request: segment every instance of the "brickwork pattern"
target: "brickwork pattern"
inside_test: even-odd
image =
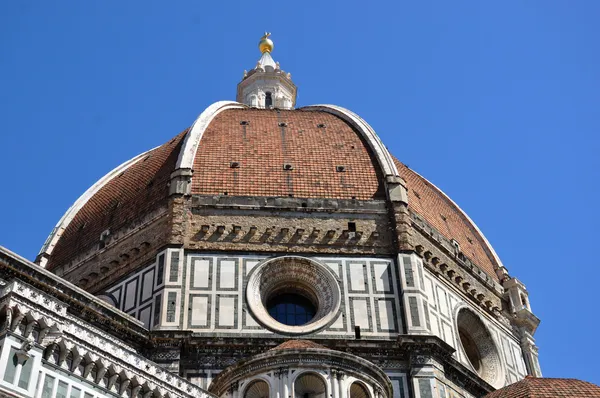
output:
[[[359,219],[328,214],[289,215],[284,212],[265,211],[260,214],[226,212],[221,210],[206,209],[201,212],[192,214],[185,246],[196,250],[234,250],[268,252],[305,252],[336,253],[391,254],[391,235],[386,217],[382,215]],[[358,231],[352,238],[347,232],[348,221],[355,221]]]
[[[83,264],[58,275],[95,295],[98,293],[135,271],[154,260],[157,249],[168,243],[167,213],[146,227],[122,240],[117,241],[115,245],[107,248],[102,252],[85,260]]]
[[[349,199],[367,200],[374,199],[385,200],[384,184],[373,155],[358,133],[348,124],[336,116],[321,111],[232,109],[221,113],[211,122],[203,136],[195,158],[192,182],[192,195],[213,195]],[[148,157],[131,166],[121,175],[114,178],[86,203],[66,229],[56,245],[48,264],[49,269],[72,262],[79,255],[93,251],[99,241],[100,233],[109,228],[112,233],[127,226],[142,216],[160,207],[170,206],[169,230],[171,244],[189,244],[195,248],[212,248],[216,244],[226,245],[228,250],[235,250],[242,241],[223,239],[205,242],[196,235],[190,240],[188,233],[196,234],[195,226],[187,223],[227,225],[219,220],[199,220],[197,215],[190,217],[190,199],[180,198],[168,199],[168,182],[175,165],[186,130],[169,142],[151,152]],[[396,159],[396,164],[408,187],[409,209],[420,215],[448,239],[455,239],[460,245],[462,252],[494,279],[498,280],[495,271],[496,265],[483,240],[465,216],[436,188]],[[412,250],[410,221],[405,207],[396,206],[393,210],[397,228],[398,250]],[[292,232],[298,225],[308,233],[317,225],[306,225],[298,220],[288,227]],[[276,245],[270,249],[289,251],[290,245]],[[369,229],[363,236],[363,241],[371,235],[373,229]],[[235,222],[244,229],[243,219]],[[322,246],[325,251],[333,250],[329,245]],[[378,231],[380,236],[388,235],[386,231]],[[330,228],[338,231],[341,226],[335,225]],[[273,244],[272,239],[259,244]],[[291,166],[291,170],[283,169],[286,164]],[[264,222],[273,223],[271,216]],[[319,225],[320,230],[325,230],[326,225]],[[387,231],[389,223],[382,223]],[[390,244],[386,236],[384,246]],[[247,244],[257,245],[251,240]]]
[[[458,208],[453,204],[435,187],[395,158],[394,159],[400,175],[407,182],[409,208],[420,215],[443,235],[447,238],[456,240],[460,245],[461,251],[493,278],[498,281],[495,271],[497,265],[479,234]]]
[[[385,199],[382,180],[375,167],[377,163],[367,146],[352,127],[336,116],[323,112],[295,110],[291,111],[276,110],[232,109],[219,114],[211,123],[205,132],[195,158],[192,185],[192,194],[224,194],[242,196],[289,196],[310,198]],[[230,162],[239,162],[239,167],[233,169]],[[284,170],[285,163],[291,165],[292,170]],[[343,166],[345,171],[337,171],[337,166]]]
[[[310,348],[327,350],[328,348],[324,346],[309,340],[289,340],[269,350],[292,350]]]
[[[524,379],[487,395],[483,398],[555,398],[559,397],[564,398],[578,398],[582,397],[591,398],[600,398],[600,387],[591,383],[574,379],[552,378],[537,378],[529,376]]]
[[[47,268],[51,269],[69,262],[78,255],[89,250],[99,243],[101,233],[108,229],[115,231],[125,227],[139,217],[151,212],[161,206],[166,206],[168,198],[168,182],[172,171],[174,170],[182,140],[187,132],[187,129],[163,145],[153,150],[144,158],[132,165],[120,175],[116,176],[97,192],[79,211],[67,227],[58,241],[49,260]]]

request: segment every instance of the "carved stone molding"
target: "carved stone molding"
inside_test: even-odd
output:
[[[332,378],[341,380],[346,376],[352,376],[370,386],[375,386],[376,390],[382,391],[381,398],[392,398],[392,386],[391,381],[384,371],[372,363],[354,355],[324,348],[304,348],[300,349],[270,350],[228,368],[218,374],[212,382],[209,391],[221,397],[226,392],[232,383],[239,382],[283,368],[289,369],[292,374],[301,374],[305,371],[316,372],[327,375]]]
[[[246,292],[247,301],[250,310],[256,319],[266,327],[280,333],[294,335],[311,333],[323,329],[332,323],[338,315],[341,302],[341,292],[337,279],[327,266],[321,264],[311,259],[295,256],[284,256],[267,260],[253,269],[250,274]],[[294,292],[310,300],[316,307],[315,317],[308,323],[300,326],[293,326],[282,324],[271,317],[265,307],[267,300],[274,294]]]

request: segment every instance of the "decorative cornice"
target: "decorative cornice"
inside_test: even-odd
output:
[[[31,331],[29,324],[37,321],[41,329],[37,343],[43,349],[50,349],[49,353],[57,347],[60,351],[58,367],[62,364],[70,351],[74,359],[84,356],[98,366],[99,375],[107,371],[109,367],[122,376],[128,375],[127,382],[136,379],[136,385],[145,386],[162,397],[180,397],[209,398],[211,394],[186,380],[165,370],[156,364],[139,355],[136,348],[125,343],[102,330],[91,325],[83,323],[81,319],[69,313],[67,305],[24,283],[15,280],[0,288],[0,309],[4,309],[13,319],[8,334],[16,330],[21,322],[26,321],[28,325],[24,336],[14,335],[20,339],[27,339]],[[49,330],[54,331],[52,340],[45,338]]]

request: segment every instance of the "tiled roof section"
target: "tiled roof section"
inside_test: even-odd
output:
[[[407,183],[409,208],[421,216],[444,236],[448,239],[455,239],[460,245],[461,251],[497,282],[499,280],[495,272],[495,261],[489,252],[486,244],[472,224],[453,203],[446,198],[444,194],[422,177],[394,158],[397,167],[400,175]]]
[[[340,118],[324,112],[297,110],[230,109],[221,113],[210,123],[200,142],[193,166],[192,193],[209,195],[222,194],[241,196],[264,196],[322,198],[384,199],[383,180],[376,166],[376,159],[356,131]],[[239,162],[239,167],[231,168],[231,162]],[[292,170],[284,170],[285,163],[291,165]],[[336,166],[343,166],[345,171],[337,171]]]
[[[186,130],[161,146],[149,152],[147,156],[130,166],[122,173],[112,179],[90,198],[77,213],[67,227],[58,241],[50,257],[47,268],[51,269],[68,262],[98,244],[101,233],[107,229],[114,231],[126,226],[133,220],[150,212],[167,203],[168,193],[168,184],[171,174],[175,167],[179,152]]]
[[[272,350],[291,350],[311,348],[325,349],[328,350],[328,348],[314,342],[307,340],[289,340],[271,349]]]
[[[522,380],[491,393],[483,398],[578,398],[582,397],[589,398],[600,398],[600,387],[591,383],[575,379],[547,378],[537,378],[529,376]]]

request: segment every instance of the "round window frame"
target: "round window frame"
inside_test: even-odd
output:
[[[501,388],[505,375],[505,365],[500,354],[499,346],[497,342],[483,318],[472,308],[463,304],[454,309],[454,327],[457,339],[457,343],[465,358],[469,368],[482,379],[496,388]],[[477,326],[482,329],[478,331],[479,337],[471,330],[463,328],[463,332],[468,334],[476,345],[479,352],[481,370],[476,370],[474,366],[469,359],[460,337],[459,316],[463,311],[473,317]],[[485,341],[481,341],[482,337]]]
[[[280,256],[265,260],[254,267],[249,274],[246,290],[246,299],[249,311],[259,324],[272,331],[283,334],[292,335],[300,335],[312,333],[324,329],[333,323],[339,315],[341,304],[342,295],[338,279],[329,267],[313,259],[300,256]],[[266,305],[269,298],[275,293],[285,290],[285,284],[294,284],[295,293],[305,290],[306,298],[310,300],[315,300],[316,314],[310,322],[299,326],[286,325],[274,319],[269,313]],[[311,274],[306,272],[296,276],[293,268],[298,267],[312,267],[315,272]],[[279,269],[277,273],[272,269],[285,264],[289,261],[288,269]],[[264,282],[265,275],[269,280]],[[275,272],[278,276],[272,277]]]

